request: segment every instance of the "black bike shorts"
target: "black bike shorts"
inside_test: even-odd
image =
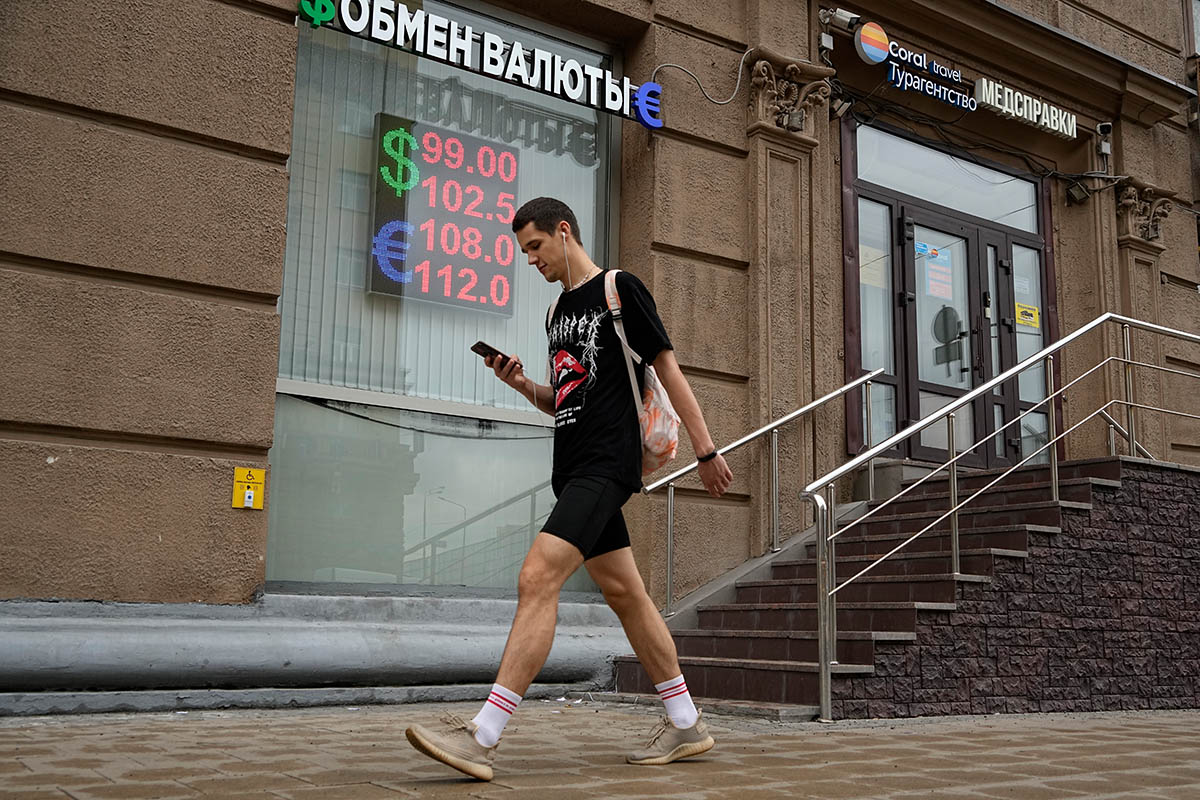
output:
[[[542,530],[570,543],[582,553],[585,560],[630,546],[630,539],[621,509],[633,492],[611,479],[596,477],[574,477],[567,479],[554,479],[551,484],[557,501]]]

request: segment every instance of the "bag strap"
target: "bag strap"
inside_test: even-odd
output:
[[[546,320],[546,329],[548,334],[553,317],[559,300],[559,296],[555,296],[548,308]],[[549,383],[553,388],[553,378],[554,372],[552,359],[548,352],[547,357],[547,375]]]
[[[612,314],[615,330],[622,345],[634,400],[634,407],[640,419],[643,404],[638,389],[634,367],[634,360],[641,364],[641,357],[629,346],[625,333],[623,324],[620,298],[616,285],[616,275],[621,270],[609,270],[605,275],[605,292],[607,305]]]

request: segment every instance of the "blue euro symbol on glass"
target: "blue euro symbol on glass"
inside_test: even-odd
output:
[[[661,110],[661,85],[655,82],[646,82],[640,86],[632,100],[632,104],[637,120],[647,128],[654,129],[663,127],[664,123],[658,116]]]
[[[372,252],[380,269],[388,278],[403,284],[412,283],[414,273],[410,270],[405,271],[396,268],[392,262],[402,263],[406,260],[409,243],[406,239],[397,240],[392,238],[397,231],[402,231],[406,236],[414,232],[414,227],[405,221],[398,220],[385,223],[374,237]]]

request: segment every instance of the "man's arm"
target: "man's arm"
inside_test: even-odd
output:
[[[497,358],[490,356],[484,359],[486,366],[492,368],[497,376],[505,383],[515,389],[539,410],[551,416],[555,414],[554,392],[552,387],[538,384],[524,374],[523,367],[519,360],[513,357],[509,357],[502,367],[496,365]]]
[[[656,358],[653,365],[675,409],[687,431],[697,456],[706,455],[716,449],[705,423],[701,410],[685,377],[682,373],[672,350],[666,348]],[[711,496],[718,497],[725,493],[731,484],[733,476],[723,457],[718,454],[714,459],[698,464],[698,470],[703,484]]]

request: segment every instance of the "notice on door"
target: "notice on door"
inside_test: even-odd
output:
[[[1040,328],[1040,310],[1037,306],[1019,303],[1016,303],[1016,321],[1018,325],[1034,328]]]
[[[926,283],[926,295],[948,300],[953,298],[953,270],[950,251],[945,248],[940,249],[934,248],[923,242],[916,242],[916,251],[919,256],[924,255],[925,259]]]

